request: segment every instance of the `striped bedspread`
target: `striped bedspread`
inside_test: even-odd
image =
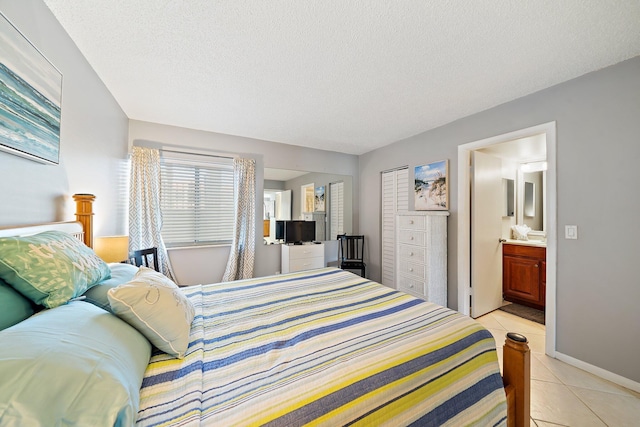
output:
[[[184,288],[196,308],[187,356],[181,361],[162,354],[154,354],[143,379],[138,425],[233,426],[364,425],[489,426],[506,424],[506,404],[493,337],[476,322],[451,310],[423,301],[341,270],[326,268],[307,272]]]

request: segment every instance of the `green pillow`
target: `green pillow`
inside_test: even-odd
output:
[[[146,267],[140,267],[139,271],[130,282],[108,290],[108,297],[113,312],[140,331],[155,346],[166,353],[179,358],[183,358],[188,347],[191,325],[196,311],[193,306],[176,284],[164,275]]]
[[[21,295],[8,285],[0,278],[0,331],[14,325],[31,316],[34,312],[31,302]]]
[[[91,304],[74,300],[66,305],[43,311],[16,325],[0,332],[0,424],[15,426],[131,426],[135,423],[139,406],[139,391],[151,352],[151,345],[140,333],[117,317]]]
[[[80,241],[67,233],[56,231],[49,231],[30,236],[0,238],[0,278],[35,303],[51,308],[61,305],[85,292],[88,288],[109,277],[110,271],[106,263]]]

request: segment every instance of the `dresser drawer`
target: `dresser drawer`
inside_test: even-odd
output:
[[[403,229],[422,230],[426,230],[426,217],[422,215],[399,215],[399,228]]]
[[[419,262],[413,262],[405,260],[400,260],[399,264],[399,273],[411,276],[415,276],[416,278],[423,279],[425,278],[426,269],[424,264]]]
[[[297,271],[313,269],[320,268],[324,267],[324,257],[310,257],[312,258],[307,258],[291,259],[289,267],[291,271]]]
[[[425,287],[423,282],[416,280],[400,275],[399,277],[398,290],[422,298],[426,299],[427,297],[425,290]]]
[[[424,247],[415,246],[404,244],[399,244],[399,250],[400,258],[405,259],[411,261],[415,261],[424,262],[425,256],[426,251]]]
[[[399,235],[399,242],[397,243],[402,243],[420,246],[424,246],[426,239],[426,234],[425,232],[409,230],[399,230],[398,237]]]
[[[395,257],[395,286],[398,290],[419,298],[445,306],[447,305],[447,220],[448,212],[437,211],[406,211],[397,214],[395,220],[395,249],[393,253]]]
[[[317,245],[314,244],[310,245],[289,245],[289,260],[317,257],[321,256],[324,257],[324,245]]]
[[[298,271],[325,267],[324,254],[324,244],[311,244],[309,245],[281,245],[282,249],[281,256],[281,269],[282,273],[286,273]]]

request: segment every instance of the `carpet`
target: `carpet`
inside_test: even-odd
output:
[[[500,307],[500,310],[510,313],[515,315],[544,325],[545,323],[545,315],[544,311],[514,303],[513,303]]]

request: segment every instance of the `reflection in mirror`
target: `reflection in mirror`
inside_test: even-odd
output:
[[[290,190],[291,194],[290,204],[291,208],[291,219],[316,220],[316,240],[336,240],[336,234],[352,233],[352,186],[353,178],[347,175],[307,172],[265,168],[264,173],[265,204],[272,193],[285,190]],[[275,239],[275,228],[270,229],[270,233],[265,238],[265,244],[281,243]],[[315,198],[322,193],[322,199],[323,203],[316,203]],[[303,195],[309,193],[309,203],[304,203],[305,199]]]
[[[313,182],[308,184],[303,184],[300,189],[302,194],[301,203],[301,212],[305,213],[314,211],[314,186]]]
[[[268,190],[264,190],[264,199],[263,216],[264,224],[263,235],[266,244],[270,244],[278,242],[280,240],[276,234],[276,221],[281,220],[291,220],[291,190]]]
[[[535,186],[533,182],[524,182],[524,217],[535,217],[535,205],[534,200]]]
[[[523,212],[523,223],[528,226],[533,230],[544,231],[544,207],[543,203],[544,195],[544,179],[542,170],[537,172],[525,173],[522,174],[523,186],[522,204]]]
[[[503,216],[509,217],[513,217],[515,214],[515,183],[513,179],[509,179],[503,178],[504,203],[504,207]]]

